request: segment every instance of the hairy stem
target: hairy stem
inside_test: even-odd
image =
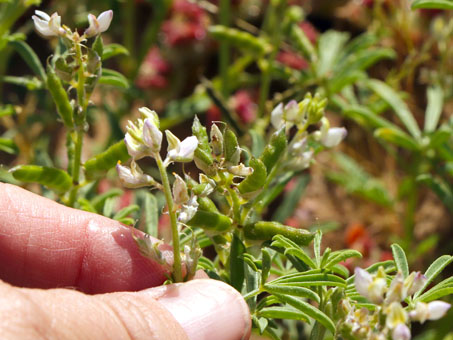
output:
[[[181,259],[178,228],[176,216],[176,212],[174,206],[170,185],[167,173],[162,160],[159,153],[156,158],[156,162],[160,173],[163,189],[168,207],[168,210],[170,218],[172,232],[173,250],[174,257],[173,270],[173,275],[175,282],[182,282],[183,280],[182,276]]]

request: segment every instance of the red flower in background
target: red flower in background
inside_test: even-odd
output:
[[[167,76],[171,70],[171,66],[163,57],[158,47],[154,47],[150,49],[141,66],[139,72],[136,82],[136,85],[141,88],[164,88],[167,86],[168,82]]]
[[[299,27],[303,30],[305,34],[312,44],[315,44],[317,41],[319,33],[318,32],[314,26],[308,21],[304,21],[299,24]]]
[[[171,46],[173,46],[191,42],[203,39],[206,35],[206,30],[208,23],[208,18],[203,9],[196,4],[185,0],[178,0],[173,3],[170,13],[170,17],[162,25],[162,32],[164,33],[166,42]]]
[[[255,120],[257,111],[257,105],[254,97],[249,91],[245,90],[239,90],[231,97],[231,103],[234,110],[237,114],[242,122],[246,124],[251,122]]]
[[[213,104],[206,112],[206,122],[207,126],[211,126],[214,122],[219,121],[221,121],[222,117],[220,109],[215,105]]]

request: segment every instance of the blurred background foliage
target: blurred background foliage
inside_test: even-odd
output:
[[[52,100],[46,91],[40,67],[59,44],[57,39],[46,42],[34,31],[31,16],[36,8],[49,13],[58,12],[69,27],[87,27],[87,12],[97,14],[111,8],[115,13],[108,33],[104,34],[103,72],[87,112],[89,127],[81,160],[89,160],[123,138],[126,121],[137,117],[137,107],[146,106],[158,111],[162,129],[173,128],[182,136],[190,134],[190,123],[195,115],[208,125],[214,121],[226,121],[256,156],[262,152],[271,110],[277,103],[303,99],[307,92],[318,93],[328,99],[328,118],[335,126],[347,126],[349,136],[336,150],[322,152],[314,166],[286,184],[284,191],[265,213],[273,219],[295,227],[325,230],[324,243],[333,249],[352,248],[363,252],[362,266],[391,258],[388,245],[398,241],[406,251],[413,269],[422,269],[439,255],[453,253],[453,144],[452,88],[453,82],[452,45],[453,23],[451,10],[413,9],[409,0],[147,0],[54,1],[24,0],[2,0],[0,6],[0,180],[20,185],[58,201],[58,196],[47,187],[16,181],[8,170],[21,163],[67,168],[64,127],[57,118]],[[146,191],[119,190],[116,172],[95,176],[83,189],[75,207],[106,215],[165,238],[169,230],[166,215],[159,216],[164,204],[162,196],[148,196]],[[440,339],[447,333],[450,316],[420,335],[419,339]],[[151,163],[142,165],[152,173]]]

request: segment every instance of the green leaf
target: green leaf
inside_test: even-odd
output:
[[[293,189],[285,195],[282,203],[278,207],[271,219],[279,222],[283,222],[293,215],[296,208],[299,203],[301,198],[305,192],[305,190],[308,184],[310,179],[310,175],[301,175],[298,179]]]
[[[318,47],[319,61],[317,65],[317,70],[318,76],[323,77],[328,76],[329,72],[333,70],[335,61],[340,54],[345,44],[349,38],[349,34],[347,33],[330,30],[325,33],[321,35],[318,41]]]
[[[414,151],[419,151],[420,147],[416,140],[415,140],[403,131],[399,129],[391,128],[380,128],[374,131],[375,137],[379,138],[396,145]]]
[[[12,115],[16,113],[14,106],[10,104],[6,104],[8,105],[4,105],[0,106],[0,118],[3,117]]]
[[[368,108],[364,106],[354,105],[344,107],[343,111],[344,115],[362,125],[366,125],[375,128],[380,128],[384,127],[391,128],[397,128],[397,126],[382,118]]]
[[[123,140],[122,140],[110,146],[106,151],[101,153],[86,161],[84,165],[85,170],[85,174],[87,179],[91,180],[105,175],[106,172],[113,167],[119,162],[126,162],[130,157],[128,153],[127,148]]]
[[[140,208],[138,205],[134,204],[132,204],[122,209],[116,213],[113,217],[114,220],[119,220],[123,219],[127,217],[133,213],[140,210]]]
[[[272,46],[268,42],[261,38],[253,36],[252,34],[240,30],[219,25],[209,26],[209,32],[215,39],[226,42],[238,48],[247,52],[250,52],[257,56],[261,55],[267,52],[272,50]]]
[[[225,131],[223,136],[224,140],[224,152],[225,160],[230,163],[234,165],[238,165],[240,158],[240,151],[238,142],[236,136],[232,130],[227,128]]]
[[[416,299],[444,269],[446,266],[450,264],[453,260],[453,256],[445,255],[443,255],[435,260],[429,267],[424,274],[427,280],[426,281],[420,290],[414,295],[414,299]]]
[[[413,137],[417,139],[421,137],[421,132],[417,123],[415,119],[407,106],[404,101],[400,98],[398,93],[392,88],[383,82],[379,80],[373,79],[369,79],[364,82],[368,87],[376,93],[386,102],[390,105],[403,124],[404,124]]]
[[[122,190],[118,188],[113,188],[115,189],[111,189],[104,193],[100,195],[95,196],[91,201],[92,206],[95,208],[98,213],[100,213],[104,210],[104,206],[106,202],[109,198],[113,198],[119,196],[123,194],[123,190]]]
[[[129,81],[120,73],[116,71],[109,69],[102,68],[102,74],[99,80],[99,84],[111,85],[117,87],[123,88],[125,89],[129,88]]]
[[[39,166],[35,165],[20,165],[10,170],[14,178],[18,180],[23,182],[34,183],[38,183],[46,186],[51,189],[61,193],[67,192],[72,186],[72,179],[70,175],[65,171],[60,169],[48,167]]]
[[[391,246],[393,255],[397,269],[402,273],[404,278],[406,278],[409,274],[409,269],[405,252],[404,251],[398,244],[392,244]]]
[[[233,239],[231,243],[229,262],[230,283],[237,291],[241,292],[243,285],[245,276],[244,275],[244,260],[242,255],[246,250],[245,246],[236,234],[233,234]]]
[[[426,132],[431,132],[435,131],[441,115],[443,107],[443,100],[444,102],[443,96],[444,96],[442,88],[438,85],[429,87],[427,92],[428,102],[426,111],[425,115],[424,130]]]
[[[73,127],[73,109],[70,103],[68,95],[63,86],[54,69],[48,64],[47,71],[47,87],[52,96],[57,108],[58,113],[66,126],[69,127]]]
[[[36,77],[25,77],[7,76],[3,76],[5,77],[1,77],[1,81],[12,84],[25,87],[29,90],[31,91],[43,88],[43,83]]]
[[[346,281],[340,277],[330,274],[322,273],[314,274],[298,273],[293,274],[285,275],[279,278],[269,282],[269,284],[277,284],[282,285],[284,284],[289,286],[293,285],[302,287],[321,286],[331,286],[346,287]]]
[[[249,224],[244,227],[244,235],[247,239],[252,240],[260,240],[264,241],[271,240],[276,235],[281,235],[291,240],[297,244],[306,246],[314,239],[314,235],[305,229],[295,228],[281,224],[277,222],[264,221],[260,221],[253,224]]]
[[[416,0],[412,3],[411,8],[414,9],[437,9],[452,10],[453,8],[453,1],[449,0]]]
[[[297,257],[311,268],[316,268],[315,262],[306,254],[304,250],[291,240],[287,238],[282,235],[277,235],[273,237],[271,246],[281,248],[284,250],[284,254],[290,254]]]
[[[206,129],[200,122],[197,116],[195,116],[192,126],[192,131],[193,135],[197,137],[198,142],[198,146],[196,152],[195,150],[195,155],[196,157],[198,155],[197,151],[201,151],[204,153],[204,157],[207,157],[208,163],[206,164],[210,165],[213,163],[212,156],[212,150],[209,142],[209,138]]]
[[[261,280],[262,284],[266,283],[272,264],[272,258],[268,249],[267,248],[263,248],[261,251],[262,255],[262,263],[261,276]]]
[[[279,294],[272,294],[276,297],[283,302],[288,304],[294,307],[307,315],[317,321],[325,327],[335,335],[335,325],[331,319],[325,314],[317,308],[297,298]]]
[[[258,191],[258,190],[262,189],[265,183],[267,175],[266,167],[260,159],[252,158],[249,163],[249,167],[253,168],[253,173],[246,177],[238,186],[239,191],[242,195]]]
[[[263,137],[261,134],[254,130],[250,130],[249,132],[252,140],[252,147],[251,151],[253,156],[255,157],[259,157],[263,151],[265,146],[265,142]]]
[[[307,288],[295,286],[282,285],[274,284],[265,284],[263,287],[265,291],[271,294],[282,294],[287,295],[307,298],[320,303],[320,297],[316,293],[311,290]]]
[[[27,64],[43,82],[46,80],[46,73],[38,57],[31,47],[24,41],[16,40],[12,40],[14,41],[9,41],[9,45],[10,45],[17,51]]]
[[[271,307],[266,307],[260,310],[258,313],[259,316],[275,319],[287,319],[298,320],[309,323],[309,317],[304,313],[292,307],[288,306],[273,306]]]
[[[329,259],[325,265],[324,268],[330,269],[331,268],[340,262],[352,257],[362,258],[362,254],[359,252],[355,250],[351,249],[345,249],[347,250],[343,250],[332,252]]]
[[[0,138],[0,150],[6,152],[10,154],[15,154],[19,151],[17,146],[14,142],[13,140],[6,138]]]
[[[266,167],[267,173],[270,174],[272,170],[277,163],[285,152],[287,147],[287,140],[284,128],[279,130],[275,132],[271,137],[269,144],[267,144],[260,158]]]
[[[417,300],[425,303],[436,300],[444,296],[453,294],[453,287],[438,288],[437,290],[435,287],[430,290],[424,294],[420,296]]]
[[[332,272],[343,277],[344,278],[348,278],[349,276],[349,272],[348,268],[343,265],[339,264],[336,264],[331,268]]]
[[[205,230],[213,231],[218,232],[223,232],[227,231],[231,228],[232,224],[232,220],[227,216],[222,214],[209,211],[202,210],[198,210],[194,216],[187,224],[192,227],[199,227]]]
[[[113,43],[112,44],[104,45],[103,48],[102,59],[103,61],[111,58],[118,55],[129,55],[129,51],[123,46],[119,44]]]

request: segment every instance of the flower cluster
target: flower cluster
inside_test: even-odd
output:
[[[346,315],[341,331],[350,334],[356,339],[395,340],[411,340],[410,321],[417,321],[422,323],[428,320],[436,320],[442,318],[452,305],[442,301],[432,301],[428,303],[421,302],[411,303],[412,296],[420,290],[426,282],[426,277],[419,272],[413,272],[405,278],[401,272],[397,273],[388,286],[387,282],[388,278],[383,268],[381,266],[374,275],[360,268],[355,268],[355,288],[359,294],[375,305],[375,310],[372,312],[366,308],[354,308],[346,298],[342,302],[342,308]],[[408,306],[404,307],[407,302]]]
[[[290,156],[287,168],[291,170],[303,170],[309,166],[314,156],[314,152],[310,145],[309,141],[316,141],[328,148],[337,146],[346,136],[348,131],[343,127],[335,127],[331,128],[329,121],[324,115],[324,111],[327,103],[326,99],[322,99],[317,93],[313,98],[309,92],[299,104],[294,99],[285,105],[281,103],[274,108],[271,114],[271,122],[275,129],[280,129],[284,128],[287,132],[294,126],[298,129],[289,146],[289,150]],[[321,123],[320,130],[310,133],[307,132],[308,126],[312,125]]]
[[[36,30],[45,37],[60,36],[71,39],[73,35],[70,29],[66,25],[61,26],[61,16],[56,12],[50,16],[44,12],[36,10],[34,16],[32,16]],[[92,14],[88,14],[89,27],[85,31],[83,36],[86,38],[92,37],[106,31],[109,27],[113,17],[113,10],[109,10],[103,12],[97,17]]]

